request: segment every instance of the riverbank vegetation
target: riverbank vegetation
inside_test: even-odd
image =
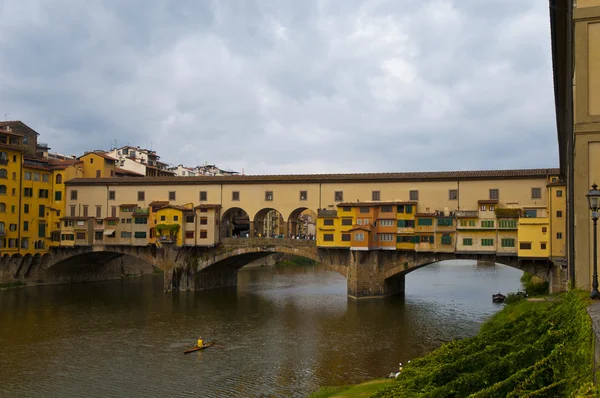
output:
[[[15,281],[17,282],[1,283],[0,284],[0,289],[4,289],[13,288],[25,286],[27,284],[21,281]]]
[[[299,266],[313,266],[317,264],[316,261],[310,259],[305,257],[293,255],[285,255],[282,259],[275,264],[276,267]]]
[[[549,283],[540,278],[526,272],[525,272],[520,280],[529,296],[533,296],[544,295],[548,293]]]
[[[589,302],[583,293],[572,292],[554,297],[553,301],[534,302],[525,300],[507,306],[484,324],[479,334],[472,338],[454,341],[421,358],[415,359],[405,366],[401,374],[392,386],[379,390],[373,397],[541,397],[596,396],[596,390],[591,384],[593,355],[591,323],[585,309]]]

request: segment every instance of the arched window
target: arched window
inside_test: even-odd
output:
[[[6,179],[8,175],[7,170],[5,169],[0,169],[0,178],[4,178]]]
[[[8,162],[8,156],[6,152],[4,152],[0,151],[0,164],[7,164]]]
[[[62,184],[62,176],[61,174],[57,174],[56,177],[56,184]]]
[[[6,204],[1,202],[0,203],[0,213],[5,213],[6,211]]]
[[[7,189],[5,185],[0,185],[0,194],[2,195],[6,195],[7,191]]]

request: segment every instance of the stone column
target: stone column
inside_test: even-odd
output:
[[[255,225],[254,221],[250,221],[249,224],[249,237],[253,238],[256,237],[255,230]]]

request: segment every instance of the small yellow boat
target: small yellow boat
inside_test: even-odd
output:
[[[212,346],[215,345],[215,341],[214,340],[206,343],[202,343],[201,339],[200,341],[199,339],[199,343],[195,346],[185,351],[184,350],[184,354],[188,354],[194,352],[203,350]]]

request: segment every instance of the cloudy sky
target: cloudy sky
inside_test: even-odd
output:
[[[213,0],[0,0],[0,117],[4,120],[21,120],[40,133],[40,141],[49,143],[53,151],[80,155],[84,150],[109,149],[113,144],[152,147],[166,163],[191,165],[207,162],[251,174],[410,171],[554,167],[558,164],[553,98],[548,2],[544,0],[410,0]]]

